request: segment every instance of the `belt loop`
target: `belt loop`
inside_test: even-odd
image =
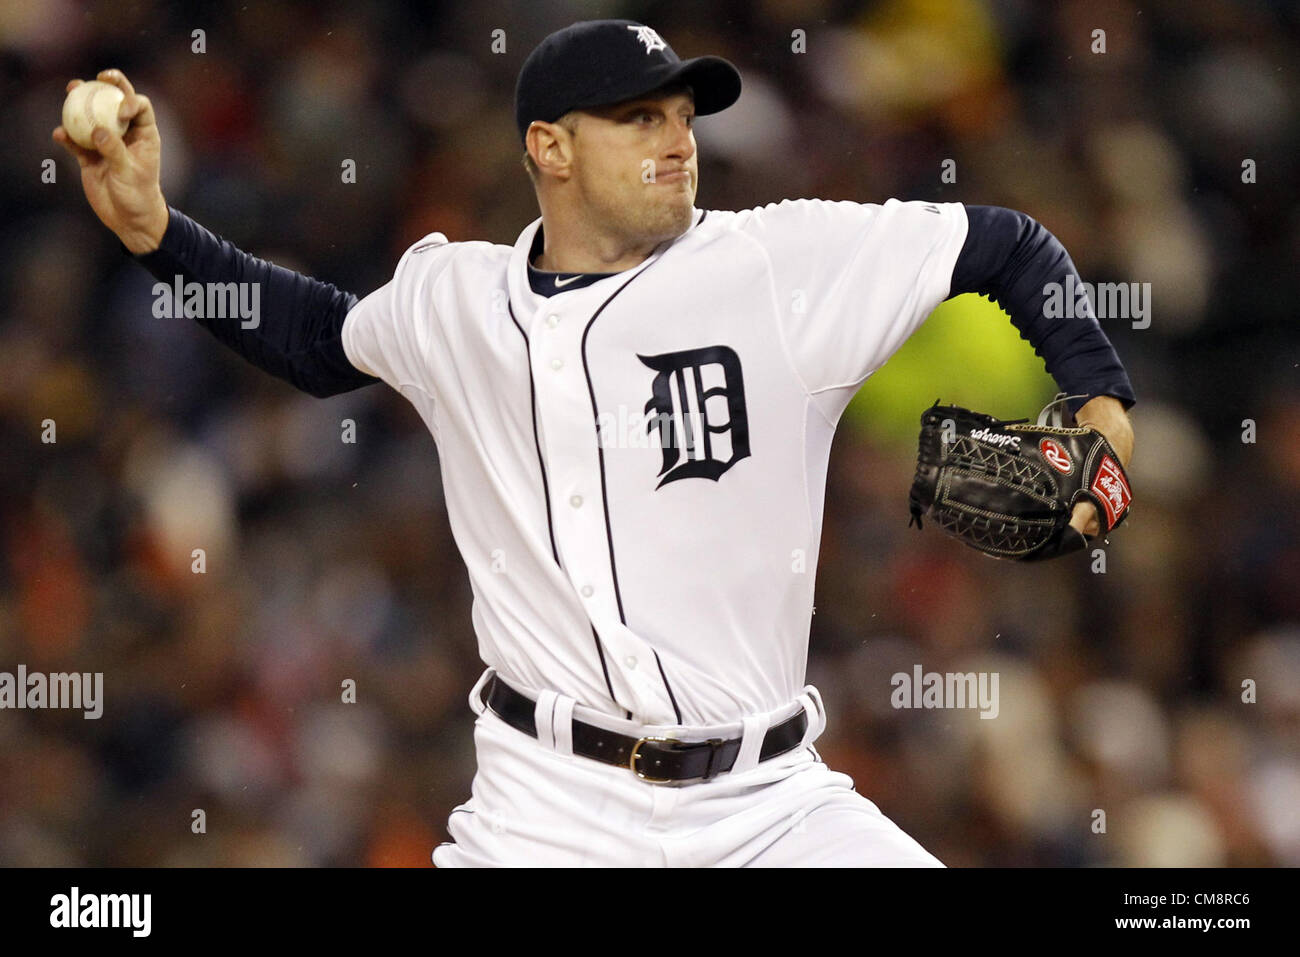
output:
[[[488,681],[495,673],[493,667],[487,667],[471,690],[468,697],[470,707],[476,716],[482,715],[487,707],[481,696],[481,692]]]
[[[566,695],[559,695],[556,700],[553,715],[554,749],[560,755],[573,756],[572,739],[572,733],[573,729],[572,718],[576,700]]]
[[[750,770],[757,765],[764,737],[770,725],[772,715],[766,713],[744,717],[741,747],[730,773],[735,774]]]
[[[805,686],[804,693],[800,694],[797,698],[807,714],[808,722],[799,748],[803,748],[808,746],[819,737],[826,727],[826,718],[823,703],[818,689],[810,684]]]
[[[539,692],[535,705],[534,716],[538,742],[551,751],[555,748],[555,737],[553,728],[555,704],[558,696],[555,691],[547,689]]]

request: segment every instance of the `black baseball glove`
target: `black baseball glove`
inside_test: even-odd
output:
[[[934,405],[922,414],[917,471],[909,496],[912,519],[920,529],[922,516],[929,514],[943,530],[989,556],[1031,562],[1057,557],[1086,548],[1090,540],[1069,524],[1075,504],[1086,498],[1096,504],[1101,536],[1106,534],[1125,520],[1131,500],[1130,484],[1117,454],[1102,433],[1094,429],[1062,427],[1060,413],[1049,416],[1049,410],[1068,398],[1062,393],[1044,409],[1035,426],[1026,419],[1003,420],[955,406]]]

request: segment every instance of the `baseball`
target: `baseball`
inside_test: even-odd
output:
[[[122,136],[130,124],[118,118],[118,109],[124,98],[124,93],[114,85],[99,81],[90,81],[79,85],[69,92],[65,100],[62,113],[62,124],[71,139],[78,145],[86,149],[96,149],[92,140],[92,131],[98,126],[104,126]]]

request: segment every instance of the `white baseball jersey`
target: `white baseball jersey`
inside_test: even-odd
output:
[[[945,297],[968,227],[963,205],[889,201],[883,205],[797,199],[743,211],[695,210],[690,229],[632,269],[545,298],[530,289],[526,261],[541,220],[531,223],[512,247],[428,236],[405,251],[390,282],[361,301],[345,318],[342,344],[351,363],[395,388],[415,405],[437,442],[450,524],[475,595],[472,616],[482,660],[518,689],[557,690],[598,711],[648,724],[690,726],[731,722],[789,704],[804,685],[828,457],[835,425],[851,397]]]

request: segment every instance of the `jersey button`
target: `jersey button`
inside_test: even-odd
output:
[[[552,369],[558,371],[563,367],[563,360],[559,358],[554,358],[556,359],[552,359],[550,365]]]
[[[569,500],[570,506],[576,509],[580,508],[583,503],[583,498],[579,495],[572,495]]]
[[[594,594],[594,589],[589,585],[584,585],[581,590],[581,594],[585,597],[590,597]]]
[[[626,666],[630,669],[635,669],[639,660],[633,656],[627,656],[625,659]]]
[[[547,316],[546,321],[547,326],[552,329],[556,328],[559,322],[559,315],[552,314]]]

